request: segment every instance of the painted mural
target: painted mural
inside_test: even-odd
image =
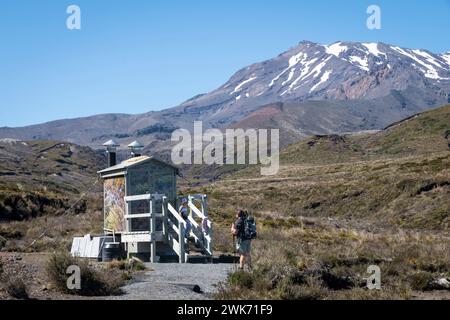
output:
[[[113,230],[116,232],[121,232],[125,231],[125,222],[124,218],[125,214],[125,204],[124,200],[125,194],[125,177],[119,177],[105,180],[104,185],[104,195],[105,217],[104,226],[105,224],[105,229]]]

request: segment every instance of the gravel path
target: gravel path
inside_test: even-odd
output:
[[[229,272],[233,270],[233,264],[146,264],[148,271],[141,275],[134,281],[123,288],[125,294],[112,299],[123,300],[203,300],[212,299],[212,295],[216,290],[216,285],[220,282],[225,281]],[[198,285],[203,293],[197,293],[192,290],[193,285]]]

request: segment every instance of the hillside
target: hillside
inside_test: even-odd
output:
[[[450,276],[450,240],[449,236],[450,210],[450,154],[444,134],[450,127],[450,105],[420,114],[379,132],[354,135],[315,136],[290,146],[281,153],[281,171],[276,177],[261,177],[258,168],[252,167],[227,176],[222,180],[201,188],[201,192],[210,194],[211,217],[216,224],[215,234],[220,247],[229,249],[232,245],[227,232],[236,208],[245,208],[255,216],[259,225],[259,237],[254,243],[254,272],[234,274],[219,294],[220,298],[257,299],[261,298],[296,299],[450,299],[449,291],[434,284],[436,280]],[[378,265],[382,271],[383,291],[366,291],[364,276],[369,265]]]
[[[63,142],[53,141],[34,141],[0,140],[0,249],[15,250],[16,247],[21,248],[37,239],[41,241],[29,250],[37,250],[48,249],[47,245],[62,246],[61,239],[68,242],[70,233],[78,233],[84,229],[90,231],[92,227],[90,219],[96,219],[100,218],[102,202],[101,197],[101,184],[97,183],[97,170],[104,166],[105,159],[90,148]]]
[[[246,205],[265,212],[269,215],[281,207],[283,212],[277,212],[276,216],[338,216],[348,218],[360,218],[366,221],[383,224],[388,221],[394,225],[416,227],[422,229],[448,229],[450,206],[450,154],[444,134],[450,126],[450,105],[423,113],[394,125],[380,132],[347,135],[315,136],[290,146],[280,153],[281,168],[278,175],[271,177],[259,177],[259,168],[251,167],[229,176],[211,187],[211,192],[221,199],[229,199],[227,206],[232,207]],[[239,195],[234,195],[235,189],[240,190]]]

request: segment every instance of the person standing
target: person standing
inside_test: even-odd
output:
[[[191,229],[191,224],[189,220],[189,212],[188,201],[186,198],[182,198],[182,203],[179,209],[179,213],[184,220],[185,222],[185,237],[188,241],[190,233]]]
[[[231,233],[237,238],[236,244],[236,248],[240,256],[240,264],[239,269],[243,271],[246,265],[250,269],[252,268],[251,261],[251,244],[252,240],[251,237],[246,236],[245,227],[246,221],[248,214],[242,210],[238,210],[236,214],[236,218],[235,222],[231,225]]]

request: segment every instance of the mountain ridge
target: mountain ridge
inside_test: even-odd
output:
[[[170,137],[170,129],[183,128],[191,130],[194,121],[202,120],[205,127],[225,128],[238,126],[246,121],[246,126],[260,127],[270,121],[273,128],[278,126],[289,135],[294,134],[293,140],[312,134],[333,133],[345,124],[344,129],[352,131],[378,129],[416,113],[445,104],[449,101],[450,85],[450,53],[436,54],[424,49],[409,49],[383,43],[347,42],[339,41],[329,45],[324,45],[305,40],[276,57],[250,65],[239,70],[224,84],[211,92],[197,95],[172,108],[139,114],[112,113],[80,118],[59,120],[18,128],[0,127],[0,138],[12,138],[24,140],[62,140],[98,148],[105,139],[114,138],[122,144],[126,144],[138,138],[152,149],[158,151],[167,148],[167,141]],[[327,118],[318,113],[307,122],[302,120],[301,113],[306,110],[311,114],[316,101],[323,101],[331,111],[335,107],[332,118]],[[264,107],[278,103],[287,104],[292,114],[283,113],[283,119],[264,118]],[[359,119],[353,127],[347,120],[355,117]],[[314,129],[314,122],[322,122],[322,129]],[[295,130],[285,130],[286,121]],[[338,116],[342,110],[346,117]],[[297,122],[288,119],[295,118]]]

